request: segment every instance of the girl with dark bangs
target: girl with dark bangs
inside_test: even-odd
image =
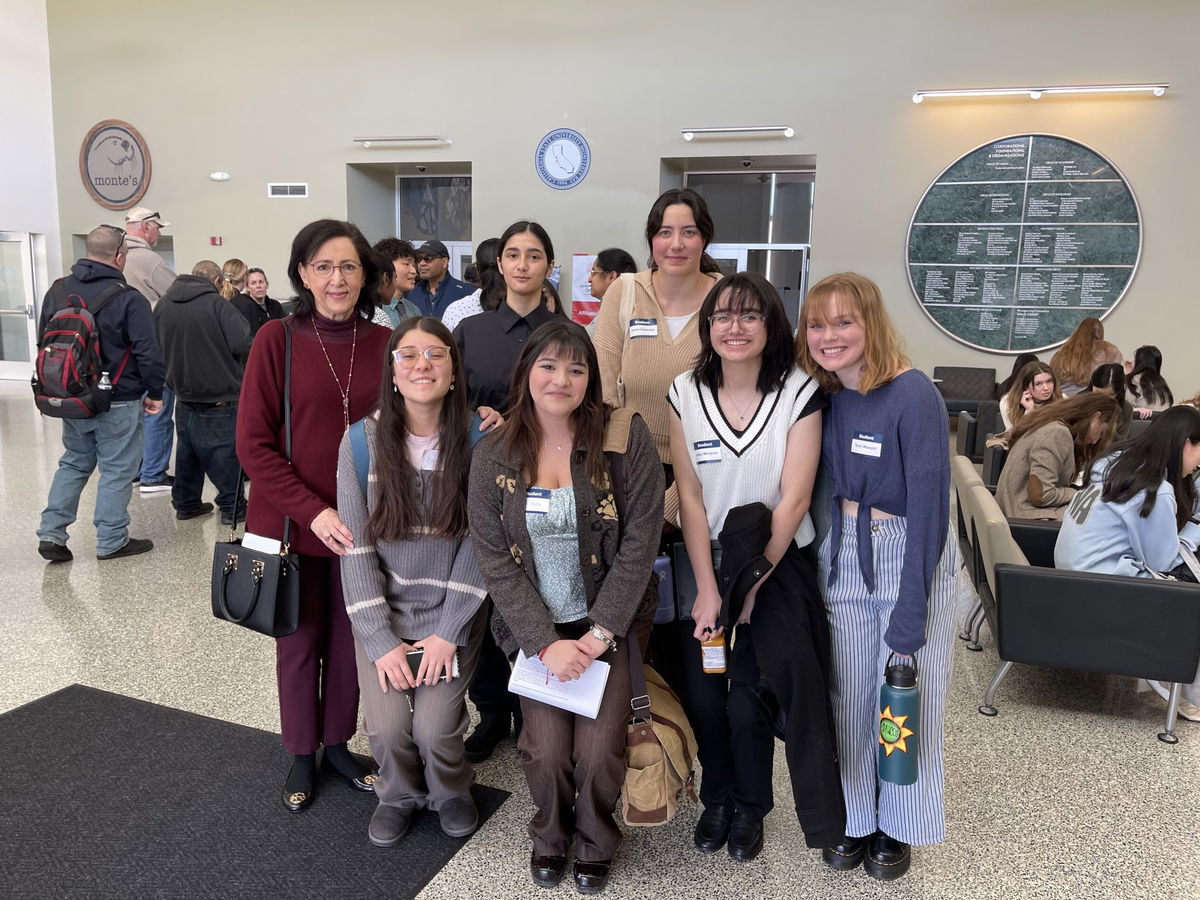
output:
[[[1193,552],[1200,542],[1198,495],[1194,477],[1200,465],[1200,410],[1180,405],[1164,412],[1137,438],[1119,446],[1092,466],[1084,487],[1075,496],[1067,509],[1055,548],[1056,568],[1141,577],[1175,570],[1184,573],[1185,580],[1196,580],[1181,557],[1181,545]],[[1178,712],[1189,721],[1200,721],[1200,680],[1184,687]],[[1166,699],[1167,691],[1159,682],[1150,682],[1152,688]]]
[[[407,834],[414,814],[423,807],[437,812],[444,833],[458,838],[477,828],[478,815],[469,791],[475,775],[465,758],[462,737],[469,721],[464,695],[478,655],[486,614],[482,611],[485,591],[467,526],[466,485],[469,467],[468,416],[461,362],[450,334],[436,318],[408,318],[393,331],[385,358],[377,412],[352,428],[342,442],[338,465],[338,507],[345,523],[362,541],[341,560],[347,613],[353,629],[359,683],[372,753],[380,768],[374,786],[378,804],[367,831],[371,843],[384,848],[396,844]],[[355,453],[354,429],[361,427],[366,459]],[[419,664],[410,664],[410,652],[423,651]]]
[[[695,848],[709,854],[725,846],[733,860],[754,860],[763,846],[763,820],[773,807],[771,775],[775,738],[775,709],[787,720],[783,734],[797,813],[809,845],[821,847],[841,839],[845,822],[828,701],[830,651],[828,626],[818,587],[809,508],[820,451],[822,395],[815,380],[795,367],[791,328],[777,291],[758,274],[741,273],[721,279],[709,292],[699,309],[700,351],[692,371],[677,376],[670,389],[672,455],[683,533],[696,584],[690,646],[682,655],[682,699],[697,738],[703,773],[700,796],[705,808],[692,834]],[[762,576],[735,591],[722,591],[714,568],[718,548],[722,578],[740,568],[740,559],[766,557]],[[705,674],[699,643],[727,634],[733,637],[725,674]],[[757,517],[759,536],[744,550],[726,536],[747,531],[743,517]]]
[[[508,421],[477,445],[471,468],[469,499],[470,527],[494,609],[492,631],[505,655],[537,656],[558,681],[576,680],[598,658],[611,665],[598,714],[594,720],[526,697],[519,700],[525,721],[517,744],[536,812],[528,827],[533,844],[529,873],[536,884],[550,888],[561,880],[572,845],[575,853],[574,880],[580,893],[595,893],[605,888],[621,834],[613,816],[624,778],[624,745],[631,690],[628,658],[630,641],[645,642],[658,595],[648,587],[662,523],[663,471],[648,429],[638,415],[616,414],[603,404],[597,355],[583,327],[562,319],[538,327],[524,347],[513,373]]]

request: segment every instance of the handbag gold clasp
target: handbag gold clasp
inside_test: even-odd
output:
[[[252,579],[256,583],[262,580],[265,567],[263,562],[259,560],[255,560],[252,565]]]
[[[237,555],[234,553],[227,553],[225,563],[223,569],[223,574],[226,574],[237,569]]]

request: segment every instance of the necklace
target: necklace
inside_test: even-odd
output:
[[[342,399],[344,430],[348,430],[350,422],[349,408],[354,359],[356,346],[357,322],[357,315],[353,326],[350,365],[345,389],[344,390],[330,359],[314,317],[311,321],[323,353]]]
[[[558,444],[553,446],[556,451],[561,451],[565,448],[563,444]],[[543,445],[546,448],[550,448],[551,444],[549,440],[544,440]]]
[[[735,402],[730,392],[726,389],[725,394],[725,398],[734,409],[738,417],[739,424],[745,421],[748,410],[758,396],[757,390],[751,396],[745,405],[740,405]]]

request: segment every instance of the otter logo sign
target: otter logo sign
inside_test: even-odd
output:
[[[133,126],[118,120],[104,120],[90,129],[81,147],[79,164],[81,177],[86,190],[99,205],[111,210],[125,210],[139,203],[147,191],[151,176],[151,159],[145,140]]]

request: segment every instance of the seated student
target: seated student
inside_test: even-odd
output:
[[[996,499],[1005,515],[1012,518],[1039,519],[1051,518],[1061,520],[1067,505],[1077,492],[1074,485],[1079,475],[1111,442],[1119,407],[1114,399],[1101,393],[1086,393],[1041,407],[1021,418],[1009,436],[1010,450],[997,486]]]
[[[1024,366],[1013,381],[1009,390],[1000,400],[1000,409],[1004,430],[1008,431],[1027,413],[1050,402],[1063,399],[1063,394],[1058,388],[1056,376],[1049,365],[1035,359]]]
[[[1052,357],[1050,363],[1058,380],[1060,388],[1065,396],[1069,397],[1081,392],[1086,388],[1089,377],[1097,367],[1107,363],[1122,364],[1123,358],[1120,349],[1104,339],[1104,326],[1098,318],[1088,317],[1082,320],[1072,335]]]
[[[1200,465],[1200,411],[1184,405],[1168,409],[1137,438],[1095,462],[1086,483],[1069,505],[1055,548],[1056,568],[1150,578],[1152,572],[1165,573],[1181,565],[1180,544],[1194,551],[1200,541],[1200,526],[1195,519],[1200,510],[1194,476]],[[1186,719],[1200,722],[1200,679],[1185,687],[1178,711]],[[1149,684],[1165,698],[1167,689],[1155,681]]]
[[[1136,409],[1147,409],[1153,412],[1160,412],[1170,408],[1174,403],[1173,394],[1161,374],[1162,356],[1161,351],[1153,345],[1144,345],[1135,352],[1133,368],[1126,380],[1126,401]]]
[[[1011,373],[1005,380],[997,384],[994,396],[994,400],[1001,400],[1007,395],[1022,370],[1031,362],[1039,361],[1036,354],[1026,352],[1020,354],[1015,358]]]
[[[1096,367],[1084,392],[1097,392],[1114,398],[1118,402],[1119,412],[1114,437],[1115,442],[1122,442],[1128,439],[1130,435],[1132,418],[1136,414],[1142,419],[1148,419],[1153,413],[1150,409],[1131,406],[1127,399],[1127,381],[1123,365],[1115,363],[1109,363]]]
[[[377,412],[364,420],[368,472],[360,472],[349,433],[342,439],[338,464],[338,509],[343,522],[360,541],[340,560],[345,603],[353,632],[359,684],[372,754],[380,767],[374,787],[378,802],[367,833],[373,845],[394,846],[408,831],[415,811],[427,807],[437,812],[443,832],[457,838],[474,832],[479,817],[470,793],[475,773],[464,757],[462,737],[469,721],[464,695],[477,659],[486,615],[482,608],[486,592],[467,528],[468,416],[464,392],[453,388],[464,380],[461,363],[450,335],[437,319],[410,317],[397,326],[388,343]],[[408,652],[423,650],[419,666],[410,666]]]

